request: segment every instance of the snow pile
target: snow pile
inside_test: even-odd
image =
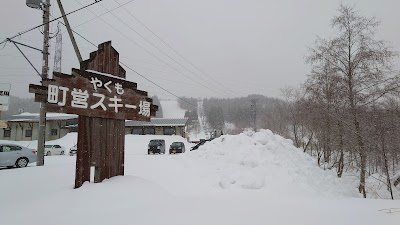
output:
[[[324,171],[317,166],[315,160],[310,156],[302,152],[302,150],[293,146],[292,141],[275,134],[268,130],[262,130],[256,133],[250,131],[236,135],[226,135],[207,143],[197,150],[183,156],[198,164],[204,164],[208,167],[207,176],[212,176],[214,173],[215,180],[222,189],[264,189],[278,193],[301,193],[301,195],[334,196],[357,196],[355,181],[344,178],[338,179],[334,171]]]
[[[160,100],[160,102],[162,109],[163,114],[163,118],[184,118],[185,114],[185,110],[179,107],[177,100]]]

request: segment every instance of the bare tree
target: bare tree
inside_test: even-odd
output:
[[[313,66],[329,63],[330,70],[339,76],[346,98],[346,106],[350,111],[355,132],[355,136],[360,160],[360,180],[359,191],[366,199],[365,183],[367,158],[362,129],[360,125],[360,108],[378,100],[386,93],[393,88],[393,83],[388,83],[392,80],[392,67],[391,60],[397,54],[389,48],[385,42],[375,39],[376,28],[379,26],[379,22],[374,18],[369,18],[358,15],[352,7],[340,5],[339,10],[339,15],[335,16],[332,21],[332,27],[338,31],[336,36],[329,39],[318,38],[314,48],[310,49],[310,54],[307,60]]]

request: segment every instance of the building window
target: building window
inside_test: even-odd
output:
[[[146,135],[150,135],[148,134],[153,135],[155,134],[155,128],[153,127],[145,127],[144,130],[144,134]]]
[[[58,130],[56,129],[51,129],[51,135],[55,136],[56,135],[58,134]]]
[[[32,137],[32,130],[25,130],[25,137]]]
[[[175,135],[176,133],[175,127],[164,127],[164,135]]]
[[[138,135],[143,135],[143,131],[141,127],[134,127],[133,129],[132,127],[131,134]]]
[[[12,137],[11,136],[11,130],[9,129],[5,129],[4,131],[4,135],[2,135],[6,138]]]

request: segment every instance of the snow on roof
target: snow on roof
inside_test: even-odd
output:
[[[33,113],[25,112],[20,114],[14,115],[13,116],[14,119],[8,121],[13,122],[38,122],[39,120],[39,113]],[[78,116],[74,114],[56,113],[46,113],[46,119],[47,121],[54,120],[68,120],[78,118]]]
[[[92,70],[85,70],[88,72],[95,73],[97,74],[106,76],[122,80],[123,80],[127,81],[125,80],[127,79],[120,77],[110,74],[104,73]]]
[[[185,126],[188,120],[188,118],[151,118],[151,120],[150,122],[138,121],[134,121],[130,120],[126,121],[125,126],[128,127],[147,126]]]

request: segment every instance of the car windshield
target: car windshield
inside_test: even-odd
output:
[[[163,140],[151,140],[149,144],[150,145],[158,145],[162,144]]]
[[[45,148],[51,148],[53,146],[51,145],[45,145]]]
[[[182,143],[180,142],[175,142],[170,145],[173,147],[181,147],[182,145]]]

